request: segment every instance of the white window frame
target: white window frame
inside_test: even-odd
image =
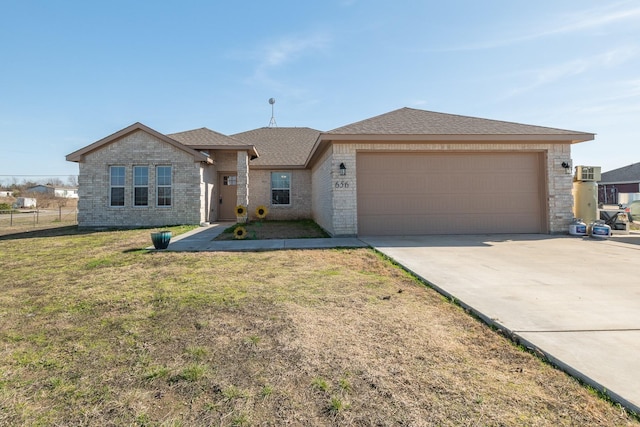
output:
[[[126,167],[119,165],[113,165],[109,167],[109,207],[118,208],[125,207],[126,203],[126,193],[125,189],[126,181]],[[118,204],[117,206],[113,204],[113,189],[122,189],[122,205]],[[114,176],[114,169],[122,170],[122,176]],[[117,185],[114,185],[114,178],[122,178],[122,182],[121,185],[118,181]]]
[[[272,171],[270,175],[270,194],[271,206],[291,206],[291,197],[292,177],[292,173],[284,171]],[[288,187],[274,187],[273,182],[274,184],[273,176],[279,174],[284,175],[284,174],[288,175]],[[273,191],[288,191],[288,203],[274,203],[274,198]]]
[[[133,193],[132,195],[133,199],[132,203],[134,207],[149,207],[149,167],[145,165],[137,165],[133,167]],[[138,189],[144,189],[145,187],[147,191],[146,198],[146,204],[137,204],[136,195]],[[138,177],[136,171],[142,169],[146,169],[146,182],[142,184],[138,182]]]
[[[156,174],[156,197],[155,195],[156,202],[156,206],[162,208],[168,208],[172,207],[173,203],[173,169],[171,165],[158,165],[155,170]],[[169,168],[169,184],[163,183],[162,185],[160,182],[160,176],[159,171],[165,168]],[[169,204],[160,204],[160,189],[166,189],[169,188]]]

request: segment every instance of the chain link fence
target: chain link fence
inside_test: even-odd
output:
[[[58,208],[44,209],[22,210],[13,209],[11,210],[0,210],[0,231],[4,232],[11,231],[19,231],[25,229],[44,228],[48,228],[56,226],[62,226],[77,225],[77,207],[56,207]]]

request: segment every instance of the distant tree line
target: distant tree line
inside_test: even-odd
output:
[[[78,184],[78,177],[75,175],[70,175],[64,180],[58,176],[47,177],[43,176],[42,178],[34,177],[29,177],[20,179],[14,176],[4,176],[0,175],[0,189],[4,189],[14,191],[14,197],[17,192],[23,192],[27,189],[39,185],[48,185],[56,187],[66,187],[77,188]]]

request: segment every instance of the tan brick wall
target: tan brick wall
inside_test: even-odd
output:
[[[362,143],[334,143],[331,164],[331,195],[333,210],[332,227],[325,227],[335,235],[353,235],[357,233],[357,184],[355,180],[356,155],[357,151],[418,151],[422,152],[437,151],[463,152],[486,151],[494,152],[507,151],[533,151],[545,153],[546,161],[544,175],[547,193],[543,200],[546,204],[548,228],[550,233],[566,233],[573,216],[572,212],[573,198],[571,193],[572,176],[567,174],[561,165],[563,161],[570,161],[570,145],[562,143],[557,144],[545,143],[484,143],[480,144],[460,143],[383,143],[360,142]],[[342,161],[347,168],[347,175],[343,177],[339,176],[338,167]],[[320,159],[313,168],[318,171],[327,160]],[[340,183],[348,183],[348,188]]]
[[[334,235],[333,212],[334,214],[332,183],[333,179],[332,170],[332,149],[330,146],[319,158],[312,170],[312,216],[316,223],[330,234]]]
[[[311,208],[311,170],[291,170],[281,169],[273,170],[251,169],[249,175],[250,188],[249,197],[249,218],[255,218],[255,210],[257,206],[263,205],[268,207],[269,213],[267,219],[277,220],[296,219],[309,219],[312,217]],[[271,205],[271,172],[291,172],[291,184],[290,205]]]
[[[159,140],[143,131],[138,130],[94,152],[87,154],[79,166],[79,186],[78,223],[80,227],[124,227],[159,226],[177,224],[198,224],[204,220],[200,194],[202,173],[200,163],[187,153]],[[159,165],[172,165],[172,207],[156,207],[155,168]],[[149,166],[149,207],[133,207],[133,166]],[[110,176],[109,171],[111,166],[125,166],[125,207],[109,207]]]
[[[206,165],[202,170],[201,193],[203,196],[201,199],[201,216],[205,222],[210,222],[215,221],[216,217],[217,197],[216,198],[217,184],[217,174],[215,165]]]

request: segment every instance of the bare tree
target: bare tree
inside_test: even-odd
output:
[[[47,185],[50,185],[56,187],[62,187],[65,185],[63,181],[59,178],[57,177],[53,177],[48,180]]]

